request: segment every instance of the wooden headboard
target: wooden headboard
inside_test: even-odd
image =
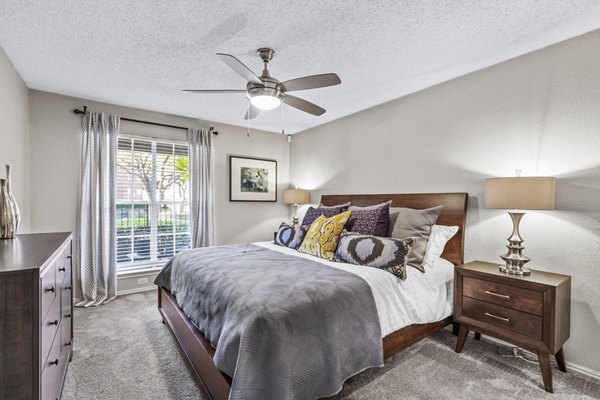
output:
[[[442,257],[456,265],[461,265],[464,261],[464,232],[465,228],[468,197],[468,193],[420,193],[416,194],[367,194],[345,195],[321,195],[321,204],[328,206],[350,202],[354,205],[359,206],[365,206],[377,204],[392,200],[391,207],[405,207],[417,209],[424,209],[439,206],[443,206],[442,211],[436,223],[440,225],[456,226],[460,227],[457,233],[446,245]]]

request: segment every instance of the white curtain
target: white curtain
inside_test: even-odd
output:
[[[80,267],[76,275],[78,291],[75,301],[76,305],[85,307],[101,305],[113,300],[116,296],[117,277],[116,268],[115,181],[117,148],[120,119],[117,115],[89,112],[82,117],[82,135],[79,210],[79,225],[78,246]]]
[[[212,129],[206,130],[188,129],[190,180],[191,206],[192,230],[192,247],[206,247],[214,244],[213,174],[213,162]]]

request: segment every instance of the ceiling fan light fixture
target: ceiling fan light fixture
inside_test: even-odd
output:
[[[281,103],[281,99],[278,97],[267,95],[261,94],[263,95],[257,95],[250,98],[251,104],[257,108],[263,110],[271,110],[277,108]]]

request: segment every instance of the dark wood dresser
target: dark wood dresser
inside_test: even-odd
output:
[[[455,290],[454,297],[455,321],[460,324],[456,352],[461,352],[469,330],[501,339],[537,354],[546,392],[552,392],[552,377],[549,356],[555,355],[560,371],[566,372],[564,353],[562,346],[570,336],[570,304],[571,276],[533,270],[529,276],[516,276],[500,272],[498,264],[476,261],[455,268]]]
[[[52,400],[60,398],[65,376],[72,352],[72,336],[73,332],[72,315],[72,233],[20,234],[13,240],[0,240],[0,399],[5,400],[37,399]]]

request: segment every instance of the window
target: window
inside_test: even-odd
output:
[[[121,136],[118,141],[116,194],[117,263],[119,270],[149,266],[167,260],[180,251],[190,247],[189,161],[187,143],[174,143],[125,137]]]

